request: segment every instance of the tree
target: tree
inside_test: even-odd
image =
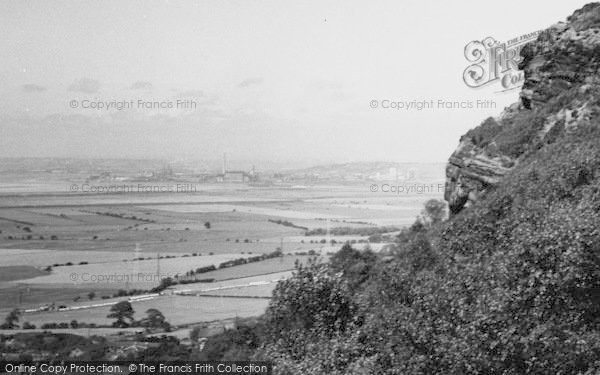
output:
[[[95,292],[91,291],[93,292],[89,292],[87,296],[88,296],[89,300],[93,300],[94,299],[96,295]]]
[[[424,208],[421,213],[421,220],[424,224],[435,225],[441,222],[446,218],[447,214],[447,206],[446,202],[439,200],[434,199],[430,199],[425,203]]]
[[[236,319],[233,328],[216,335],[212,335],[207,338],[198,359],[205,361],[245,361],[252,360],[253,353],[259,348],[263,341],[264,333],[264,326],[262,322],[242,322]],[[203,338],[199,337],[197,343],[201,345]]]
[[[173,280],[169,277],[165,277],[167,278],[162,279],[158,287],[161,291],[169,287],[169,286],[174,285]]]
[[[437,260],[436,253],[431,244],[431,241],[426,232],[416,232],[407,241],[399,245],[401,250],[398,255],[398,261],[409,269],[417,272],[433,266]]]
[[[333,272],[342,272],[344,275],[351,289],[354,289],[364,282],[368,277],[371,270],[377,261],[377,257],[369,248],[362,251],[355,249],[348,243],[347,243],[330,258],[330,267]]]
[[[309,262],[307,266],[299,265],[293,276],[277,284],[265,316],[265,321],[268,335],[275,341],[282,340],[287,342],[288,348],[302,346],[307,342],[302,343],[298,335],[324,334],[328,336],[333,336],[344,332],[347,326],[351,324],[352,316],[357,307],[352,301],[347,285],[339,275],[331,275],[327,265],[313,262]]]
[[[0,326],[0,328],[5,329],[11,329],[18,328],[17,324],[20,318],[21,312],[17,309],[15,308],[9,313],[5,319],[5,323]]]
[[[196,342],[200,339],[201,335],[202,328],[200,327],[196,327],[191,330],[189,335],[190,339],[192,342]]]
[[[22,326],[23,329],[36,329],[36,326],[35,325],[28,322],[24,322]]]
[[[204,223],[204,225],[206,229],[210,229],[211,227],[211,223],[207,221],[207,222]]]
[[[111,307],[110,311],[111,313],[106,318],[117,319],[113,324],[113,326],[122,328],[127,327],[134,321],[133,314],[134,316],[134,311],[130,302],[126,301],[121,301]]]
[[[146,311],[147,317],[143,320],[142,325],[143,325],[149,328],[162,328],[166,330],[170,329],[170,324],[166,320],[163,314],[157,309],[151,308]]]

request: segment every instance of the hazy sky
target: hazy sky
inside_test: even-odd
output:
[[[19,156],[217,158],[225,151],[233,159],[274,160],[313,160],[320,163],[365,160],[408,161],[445,161],[452,152],[462,134],[517,99],[518,90],[501,93],[499,84],[475,90],[466,86],[461,75],[469,64],[463,55],[466,43],[490,36],[505,41],[546,27],[564,19],[587,2],[578,0],[492,1],[252,1],[43,1],[3,0],[0,4],[0,157]],[[415,100],[475,101],[479,99],[496,101],[498,108],[399,110],[369,107],[372,100],[408,101]],[[159,102],[195,101],[196,109],[141,109],[137,100]],[[86,103],[134,100],[133,108],[102,110],[80,107]]]

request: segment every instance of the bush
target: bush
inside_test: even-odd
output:
[[[22,328],[26,330],[31,329],[36,329],[36,326],[35,325],[28,322],[24,322],[22,326]]]

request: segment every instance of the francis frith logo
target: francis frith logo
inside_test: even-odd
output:
[[[520,52],[523,47],[529,42],[535,40],[541,31],[536,31],[510,40],[506,42],[501,42],[492,37],[472,41],[465,46],[464,53],[465,58],[471,63],[463,72],[463,79],[466,85],[472,88],[477,88],[494,83],[499,83],[502,87],[501,91],[511,90],[521,86],[524,79],[523,72],[518,70],[518,65],[521,59]]]

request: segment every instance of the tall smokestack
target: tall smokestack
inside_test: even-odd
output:
[[[223,160],[222,171],[223,175],[225,175],[227,170],[226,159],[226,155],[224,152],[223,156]]]

